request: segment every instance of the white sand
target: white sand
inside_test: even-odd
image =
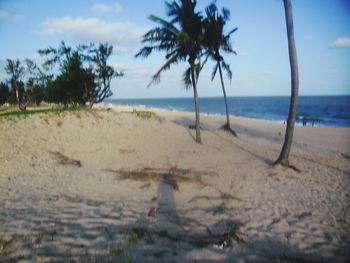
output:
[[[116,107],[108,111],[100,106],[92,112],[63,113],[59,116],[52,114],[39,114],[24,118],[0,119],[0,262],[15,261],[38,262],[59,261],[104,262],[128,259],[134,262],[260,262],[345,262],[349,257],[350,237],[350,128],[296,127],[295,138],[290,160],[301,172],[281,167],[274,167],[270,164],[277,158],[283,142],[285,125],[232,117],[232,126],[240,137],[236,138],[218,128],[224,123],[224,117],[201,115],[203,145],[197,145],[194,140],[195,132],[187,128],[194,118],[193,113],[175,112],[154,109],[156,116],[149,119],[142,119],[130,113],[131,107]],[[238,224],[244,242],[233,240],[233,247],[221,251],[214,243],[214,239]],[[131,235],[133,227],[148,229],[146,236],[135,242]],[[60,154],[81,162],[81,166],[60,163]],[[155,217],[147,215],[152,207],[155,211]],[[176,175],[167,177],[172,170]],[[311,261],[295,261],[303,258]]]

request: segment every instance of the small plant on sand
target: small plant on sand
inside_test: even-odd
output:
[[[128,244],[136,244],[138,241],[143,239],[151,241],[153,237],[152,233],[148,228],[142,227],[134,227],[129,235],[127,236],[126,240]]]
[[[118,262],[121,263],[132,263],[131,258],[127,257],[128,258],[124,258],[120,261]]]
[[[135,116],[144,120],[150,119],[156,115],[153,112],[149,111],[137,111],[135,108],[132,112],[132,114],[137,115]]]

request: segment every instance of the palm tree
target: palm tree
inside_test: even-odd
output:
[[[202,17],[199,13],[195,11],[196,5],[196,0],[177,0],[170,2],[165,2],[167,9],[167,14],[172,20],[168,21],[153,15],[148,18],[159,25],[146,33],[143,38],[143,43],[148,43],[149,45],[142,48],[136,55],[136,57],[148,57],[154,51],[166,51],[166,63],[157,71],[149,85],[159,82],[161,73],[166,70],[169,70],[172,65],[187,60],[189,67],[184,74],[184,81],[187,88],[192,86],[194,94],[195,113],[196,121],[196,142],[201,144],[200,124],[199,105],[197,89],[197,83],[200,66],[198,65],[202,50],[203,25],[202,21]]]
[[[15,60],[7,59],[7,64],[5,68],[6,72],[10,75],[11,75],[11,83],[12,89],[16,90],[15,91],[17,102],[20,110],[26,110],[26,106],[27,106],[24,102],[24,85],[22,79],[25,73],[25,69],[21,64],[20,60]]]
[[[288,159],[292,143],[293,137],[294,128],[297,112],[298,93],[299,87],[299,83],[298,66],[294,35],[293,17],[292,10],[291,0],[284,0],[285,15],[287,31],[288,42],[289,54],[291,73],[291,96],[289,112],[285,136],[285,140],[279,157],[275,163],[276,164],[280,164],[285,166],[289,166],[289,163]]]
[[[234,51],[230,42],[230,38],[231,34],[235,32],[239,28],[235,28],[225,35],[224,32],[224,27],[226,23],[230,17],[230,13],[228,9],[224,8],[222,10],[222,14],[219,13],[216,5],[217,4],[213,3],[206,8],[206,17],[204,20],[204,38],[203,43],[207,53],[207,56],[210,56],[216,63],[213,70],[212,77],[212,82],[215,77],[218,70],[220,77],[222,89],[224,97],[226,116],[226,123],[222,128],[231,132],[234,136],[238,135],[231,129],[230,124],[228,104],[226,94],[222,73],[222,69],[226,70],[228,76],[231,81],[232,77],[232,72],[229,65],[225,61],[222,55],[221,56],[221,51],[225,52],[229,54],[236,54],[236,52]]]

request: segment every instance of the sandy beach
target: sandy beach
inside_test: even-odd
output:
[[[133,108],[118,106],[109,108],[98,105],[91,111],[81,111],[56,114],[36,114],[23,118],[0,118],[0,262],[349,262],[350,254],[350,128],[314,127],[296,127],[290,161],[300,172],[288,168],[272,166],[282,146],[285,126],[281,124],[235,117],[231,118],[232,127],[238,134],[238,139],[219,128],[225,123],[225,117],[201,115],[203,144],[195,144],[195,131],[188,128],[194,121],[194,114],[154,109],[149,113],[133,112]]]

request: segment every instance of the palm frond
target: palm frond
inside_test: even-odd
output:
[[[147,47],[143,47],[137,54],[135,54],[136,59],[138,57],[142,57],[146,58],[147,57],[152,53],[153,49],[154,48],[150,47],[146,46]]]
[[[195,75],[196,83],[198,82],[199,76],[201,69],[201,65],[200,60],[199,62],[195,64],[195,69],[194,67],[195,72],[194,70]]]
[[[225,8],[222,8],[222,12],[224,20],[226,21],[230,19],[230,13],[229,9]]]
[[[232,75],[233,75],[229,65],[223,60],[221,63],[221,64],[223,68],[227,73],[227,75],[231,82],[232,80]]]
[[[186,90],[190,89],[192,87],[191,74],[191,68],[189,68],[184,72],[183,76],[183,80],[185,87]]]
[[[176,31],[177,29],[171,22],[167,21],[166,20],[154,15],[150,15],[148,18],[152,21],[159,24],[164,27],[170,29],[168,30],[172,30]]]
[[[227,37],[231,37],[229,36],[238,30],[238,27],[237,27],[233,29],[225,36]]]
[[[213,81],[216,75],[217,71],[219,67],[219,65],[220,64],[216,63],[213,69],[211,80],[212,81]]]
[[[226,52],[227,53],[232,53],[236,55],[237,55],[237,53],[233,48],[231,44],[232,43],[226,42],[228,43],[222,43],[221,47],[222,51]]]
[[[206,52],[203,54],[205,57],[204,62],[202,64],[200,70],[201,71],[204,67],[208,60],[210,56],[210,52]]]
[[[148,89],[151,85],[156,84],[160,82],[160,79],[161,73],[165,71],[170,69],[171,65],[178,62],[179,58],[178,54],[176,54],[166,61],[166,62],[156,73],[152,78],[151,82],[147,85],[147,87]]]

